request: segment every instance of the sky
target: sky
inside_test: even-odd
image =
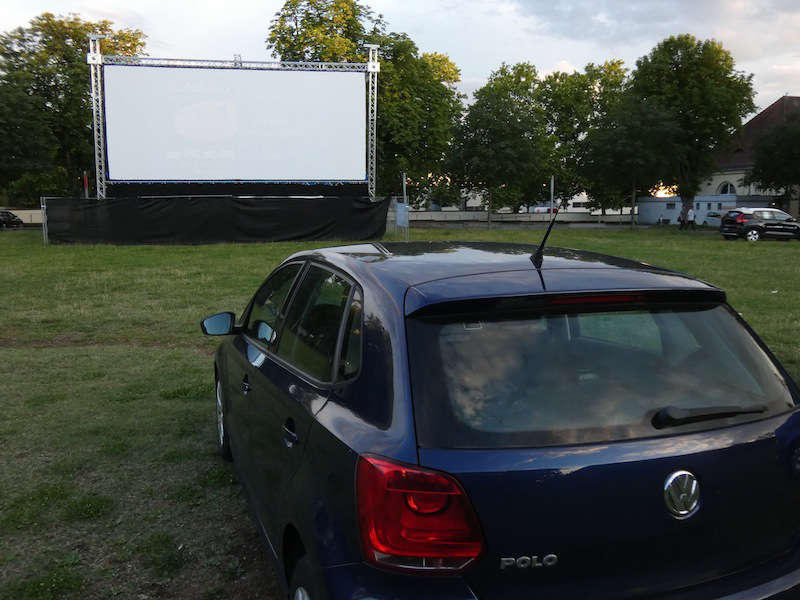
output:
[[[462,71],[461,91],[471,95],[501,63],[532,62],[541,73],[582,69],[587,63],[619,58],[632,70],[637,58],[647,54],[660,40],[673,34],[690,33],[701,39],[714,38],[732,52],[737,69],[754,74],[757,107],[764,108],[786,93],[800,96],[800,1],[794,0],[364,0],[367,5],[384,16],[390,30],[406,32],[422,50],[447,53]],[[47,10],[56,14],[77,13],[86,20],[109,19],[118,27],[140,28],[148,35],[147,52],[152,57],[181,58],[232,59],[234,54],[241,54],[244,60],[271,60],[264,41],[272,18],[283,0],[50,0],[4,0],[0,16],[0,32],[26,25],[31,18]]]

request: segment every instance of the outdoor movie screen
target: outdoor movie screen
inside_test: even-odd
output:
[[[318,182],[337,181],[360,182],[366,180],[366,88],[364,72],[255,70],[104,65],[104,82],[107,176],[110,181],[313,181]]]

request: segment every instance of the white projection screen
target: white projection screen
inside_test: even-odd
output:
[[[110,181],[171,181],[362,182],[367,180],[366,151],[366,86],[364,72],[250,70],[240,69],[158,67],[104,65],[104,82],[107,176]]]

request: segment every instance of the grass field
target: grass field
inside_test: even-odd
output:
[[[227,309],[240,311],[265,275],[286,255],[313,244],[295,243],[162,247],[42,246],[38,232],[8,232],[0,235],[0,376],[3,415],[0,419],[0,598],[275,598],[277,588],[231,467],[215,455],[212,369],[214,341],[200,336],[198,321],[205,314]],[[729,300],[760,333],[796,378],[800,379],[800,242],[725,242],[716,235],[670,229],[628,230],[555,229],[550,244],[610,253],[678,269],[716,284],[729,291]],[[487,231],[415,230],[415,238],[538,242],[542,229]]]

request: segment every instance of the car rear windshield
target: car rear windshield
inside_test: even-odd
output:
[[[409,318],[407,322],[412,388],[419,445],[428,448],[487,448],[559,445],[652,437],[741,423],[788,411],[799,401],[796,391],[727,305],[640,305],[635,308],[577,305],[565,310],[463,312]],[[754,412],[656,428],[654,416],[668,407],[714,413],[743,409]]]

